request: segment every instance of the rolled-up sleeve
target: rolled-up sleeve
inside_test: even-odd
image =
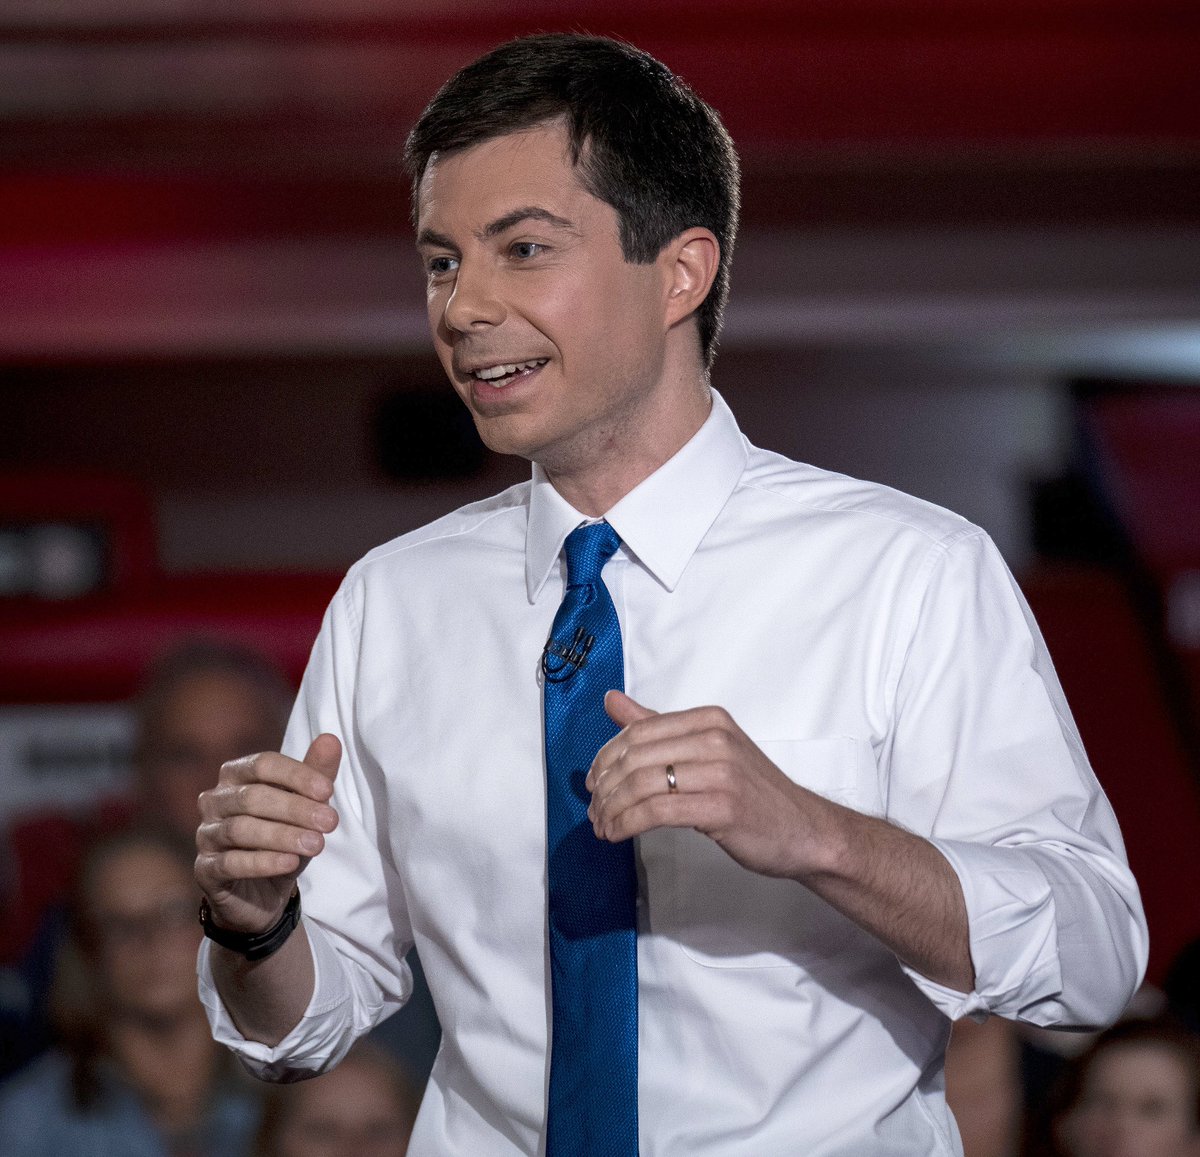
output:
[[[1014,580],[989,538],[975,529],[939,546],[928,556],[924,584],[914,610],[909,644],[902,652],[894,678],[894,723],[886,761],[889,819],[932,840],[956,871],[965,897],[976,982],[973,993],[956,993],[907,968],[910,977],[948,1017],[999,1015],[1041,1025],[1089,1028],[1109,1023],[1122,1012],[1144,975],[1147,947],[1145,919],[1114,814],[1090,766],[1038,628]]]
[[[404,958],[413,941],[403,889],[388,849],[382,772],[363,747],[356,722],[360,621],[355,599],[358,589],[353,569],[328,609],[309,662],[281,750],[300,760],[315,736],[326,731],[341,739],[342,755],[331,803],[338,813],[338,826],[299,879],[304,925],[314,958],[315,989],[302,1019],[274,1048],[244,1038],[234,1025],[213,983],[208,941],[203,944],[198,959],[199,993],[216,1039],[233,1050],[246,1067],[263,1079],[286,1082],[317,1074],[337,1063],[356,1039],[401,1006],[412,992],[412,977]]]

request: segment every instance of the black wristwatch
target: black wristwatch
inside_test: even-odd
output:
[[[283,945],[300,920],[300,890],[295,889],[278,921],[271,927],[261,933],[245,933],[223,928],[214,924],[207,897],[202,898],[199,910],[199,921],[206,936],[218,944],[241,955],[251,962],[260,961],[272,955]]]

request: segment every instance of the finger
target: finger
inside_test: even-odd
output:
[[[689,732],[681,735],[619,744],[614,739],[612,747],[599,751],[585,781],[585,787],[595,795],[608,795],[627,777],[644,768],[655,768],[661,784],[668,763],[678,766],[687,761],[705,761],[718,756],[716,746],[707,740],[705,733]]]
[[[237,785],[224,785],[202,796],[201,812],[205,820],[221,820],[240,814],[322,832],[332,831],[338,823],[338,813],[329,805],[317,802],[293,792],[263,783],[250,783]]]
[[[675,774],[676,790],[671,792],[667,777],[668,762],[660,762],[632,770],[610,788],[607,778],[603,785],[604,790],[593,795],[588,814],[598,835],[611,825],[623,813],[656,796],[709,793],[728,790],[729,781],[723,764],[678,759],[669,763]]]
[[[239,785],[253,783],[271,784],[322,804],[332,796],[333,784],[331,776],[326,774],[327,764],[319,770],[304,762],[295,760],[276,752],[266,752],[234,760],[222,765],[220,779],[222,785]]]
[[[595,762],[604,765],[612,760],[632,744],[685,735],[694,732],[711,732],[710,741],[724,742],[733,740],[743,733],[725,709],[715,706],[703,706],[679,711],[658,713],[649,711],[626,725],[620,733],[601,748]],[[609,691],[609,696],[617,694]]]
[[[320,832],[245,815],[236,815],[220,821],[202,824],[197,834],[197,845],[200,850],[240,849],[254,851],[273,851],[310,857],[320,852],[324,845],[324,837]]]
[[[196,862],[196,875],[206,893],[212,894],[237,881],[255,879],[272,879],[296,875],[305,861],[302,857],[292,854],[260,850],[233,849],[225,851],[200,853]]]
[[[712,793],[663,793],[649,796],[595,829],[598,837],[609,842],[617,843],[663,827],[690,828],[705,832],[717,825],[721,803]]]
[[[316,770],[332,783],[337,774],[341,759],[342,747],[340,740],[330,733],[321,733],[313,739],[303,760],[306,765]]]
[[[604,699],[605,710],[613,721],[623,728],[637,720],[651,717],[658,714],[652,710],[643,706],[624,692],[614,689],[607,692]]]
[[[698,708],[680,712],[657,714],[632,724],[603,746],[596,755],[585,783],[589,790],[595,792],[602,781],[615,774],[618,780],[631,771],[650,764],[678,763],[687,760],[736,760],[742,736],[736,726],[721,708]]]

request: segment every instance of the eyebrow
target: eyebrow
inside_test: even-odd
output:
[[[525,206],[513,210],[488,224],[479,234],[480,240],[494,238],[526,220],[540,221],[558,228],[574,231],[573,223],[543,208],[536,206]]]
[[[509,212],[487,224],[475,235],[481,240],[493,239],[525,221],[539,221],[557,228],[573,232],[576,228],[572,222],[538,206],[523,206]],[[416,242],[418,247],[442,248],[455,250],[457,247],[450,238],[431,229],[425,228],[420,231]]]

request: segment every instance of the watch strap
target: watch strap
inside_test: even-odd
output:
[[[279,919],[274,925],[260,933],[246,933],[220,927],[213,922],[211,909],[206,896],[202,898],[199,911],[199,921],[206,936],[223,947],[241,955],[247,960],[253,962],[263,960],[275,953],[286,941],[300,920],[300,893],[295,888]]]

